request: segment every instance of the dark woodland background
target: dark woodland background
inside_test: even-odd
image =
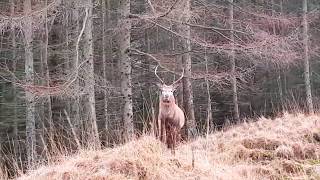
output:
[[[319,109],[320,65],[319,61],[320,27],[319,11],[320,1],[314,0],[130,0],[1,0],[0,5],[0,147],[0,167],[25,169],[38,162],[45,162],[59,152],[74,152],[81,148],[94,148],[109,147],[130,140],[133,136],[153,132],[155,128],[152,122],[157,118],[158,92],[154,68],[160,64],[159,73],[168,84],[180,75],[185,68],[185,76],[176,94],[177,104],[185,110],[187,121],[183,135],[184,139],[190,139],[221,128],[226,124],[237,123],[249,118],[261,116],[274,117],[285,111],[295,112],[300,111],[311,113]]]

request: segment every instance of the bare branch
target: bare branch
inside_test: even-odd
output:
[[[148,3],[154,15],[156,12],[156,11],[150,0],[147,0]]]

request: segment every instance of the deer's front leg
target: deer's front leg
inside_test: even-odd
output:
[[[157,127],[158,125],[157,130],[157,137],[161,140],[162,131],[160,130],[162,130],[161,127],[161,119],[159,114],[157,121]]]
[[[181,133],[181,129],[177,128],[176,131],[177,131],[176,144],[179,145],[182,141]]]
[[[178,137],[177,129],[178,128],[174,127],[172,129],[172,142],[173,140],[172,145],[173,143],[172,148],[172,152],[175,156],[175,149],[177,145],[177,135]]]
[[[161,123],[161,128],[160,126],[161,132],[160,139],[164,144],[166,141],[166,130],[165,123],[165,119],[160,119]]]

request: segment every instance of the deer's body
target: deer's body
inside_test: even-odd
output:
[[[177,141],[179,141],[180,137],[180,132],[185,122],[185,119],[183,111],[176,105],[173,97],[172,101],[168,103],[161,100],[160,99],[159,108],[159,114],[158,118],[161,123],[160,129],[161,129],[160,135],[161,139],[162,142],[166,142],[167,146],[173,150],[176,146]]]
[[[175,103],[175,99],[173,93],[176,88],[176,87],[175,83],[176,83],[182,79],[183,75],[182,73],[182,75],[178,80],[171,85],[165,85],[162,80],[158,77],[162,82],[162,84],[158,85],[161,91],[160,98],[159,107],[158,124],[159,122],[160,137],[161,141],[167,144],[167,147],[171,149],[174,154],[177,141],[180,140],[180,132],[185,122],[185,118],[184,113]],[[156,71],[158,69],[156,68],[155,73],[157,77]]]

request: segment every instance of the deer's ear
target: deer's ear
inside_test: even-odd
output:
[[[162,90],[162,86],[164,86],[160,83],[156,83],[156,84],[160,90],[161,88]]]

